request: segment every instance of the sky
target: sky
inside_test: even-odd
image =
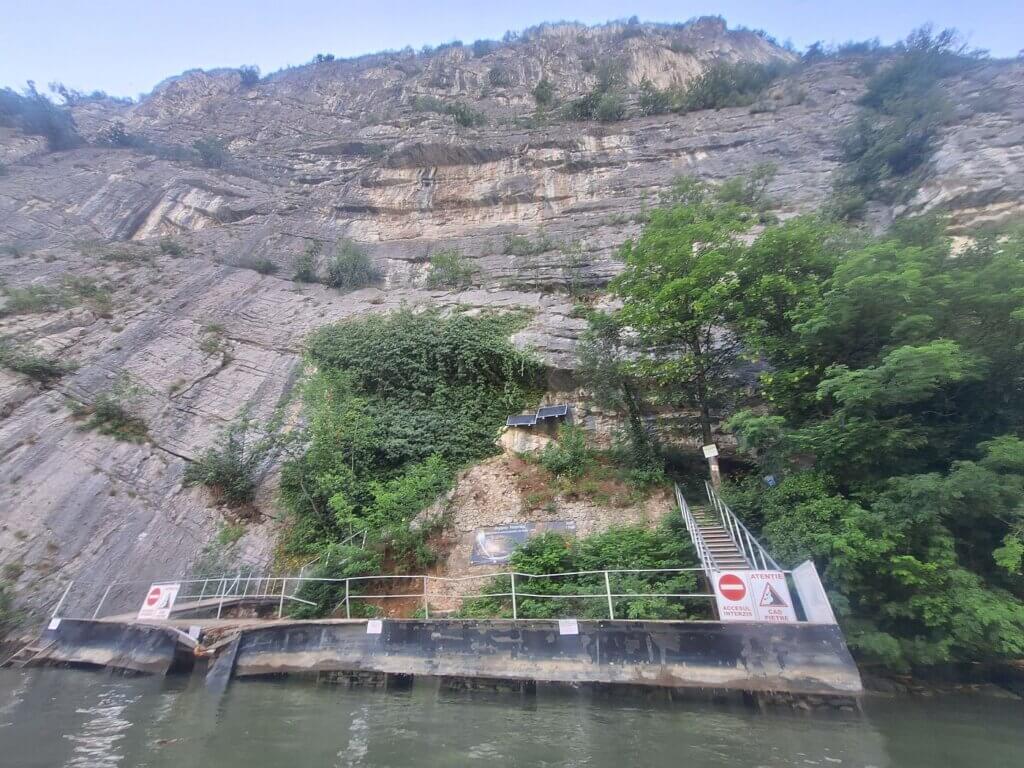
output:
[[[172,0],[0,0],[0,85],[21,88],[30,79],[42,86],[55,80],[82,91],[103,90],[115,96],[138,96],[168,77],[190,69],[258,65],[264,73],[306,62],[319,52],[345,57],[411,45],[415,48],[459,39],[468,43],[481,38],[499,38],[506,32],[561,19],[595,23],[636,15],[644,21],[683,21],[700,15],[722,15],[731,26],[759,28],[802,49],[814,41],[839,42],[877,38],[889,44],[925,23],[959,29],[971,46],[988,49],[996,56],[1013,57],[1024,47],[1024,0],[763,0],[700,2],[681,0],[518,0],[514,3],[479,0],[349,2],[344,0]]]

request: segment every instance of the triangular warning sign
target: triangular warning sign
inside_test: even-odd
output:
[[[773,607],[784,608],[788,607],[788,603],[777,593],[770,583],[767,583],[759,603],[759,607]]]

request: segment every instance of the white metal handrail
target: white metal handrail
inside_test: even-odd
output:
[[[711,485],[705,480],[705,486],[708,498],[713,507],[719,515],[723,526],[738,549],[749,563],[755,567],[759,565],[762,570],[782,570],[778,564],[733,512]]]
[[[684,523],[694,545],[705,572],[709,579],[711,570],[719,570],[718,565],[713,553],[705,540],[701,529],[693,515],[678,485],[674,484],[674,489],[678,506],[679,506]]]
[[[698,573],[705,569],[698,568],[655,569],[654,568],[593,570],[547,574],[535,574],[513,571],[453,577],[434,576],[427,574],[411,575],[381,574],[340,578],[296,576],[245,576],[240,573],[192,579],[173,579],[152,582],[138,581],[108,583],[90,617],[96,620],[113,586],[133,586],[138,588],[141,604],[142,586],[176,583],[181,587],[176,602],[177,608],[188,610],[217,609],[217,618],[221,617],[225,606],[240,602],[277,600],[277,618],[283,618],[285,603],[314,606],[316,602],[296,596],[305,584],[327,583],[344,586],[345,598],[336,606],[335,611],[344,606],[346,618],[351,618],[352,601],[420,598],[423,602],[424,615],[429,618],[431,599],[457,599],[461,602],[469,599],[512,597],[512,619],[518,618],[520,598],[543,599],[607,599],[609,619],[615,620],[614,600],[653,597],[710,600],[715,596],[706,592],[682,593],[671,591],[628,592],[612,590],[611,577],[622,574],[669,574]],[[524,580],[565,578],[601,575],[604,589],[599,591],[564,594],[547,594],[516,589]],[[431,588],[432,584],[503,578],[509,578],[509,591],[447,594]],[[395,594],[353,594],[352,587],[362,582],[379,582],[400,579],[422,582],[422,590],[404,590]],[[61,597],[66,598],[75,582],[70,582]],[[63,598],[53,613],[57,616],[63,603]],[[88,587],[86,582],[77,582],[78,587]]]

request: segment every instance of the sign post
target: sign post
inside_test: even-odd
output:
[[[165,584],[152,584],[137,615],[138,620],[169,620],[180,587],[180,583],[167,583]]]
[[[712,486],[717,489],[721,484],[721,476],[718,457],[719,453],[716,444],[703,445],[703,453],[709,464],[710,475]]]

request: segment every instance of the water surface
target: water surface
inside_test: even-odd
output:
[[[207,693],[198,678],[126,678],[86,670],[0,670],[0,764],[5,768],[105,768],[110,767],[241,768],[363,766],[379,767],[492,765],[501,766],[671,767],[676,768],[817,766],[851,768],[1024,767],[1024,702],[1010,699],[962,696],[946,699],[868,698],[863,717],[758,713],[745,709],[688,703],[669,705],[640,700],[596,698],[585,694],[540,692],[536,697],[442,692],[425,680],[406,693],[356,689],[300,682],[234,682],[219,701]]]

